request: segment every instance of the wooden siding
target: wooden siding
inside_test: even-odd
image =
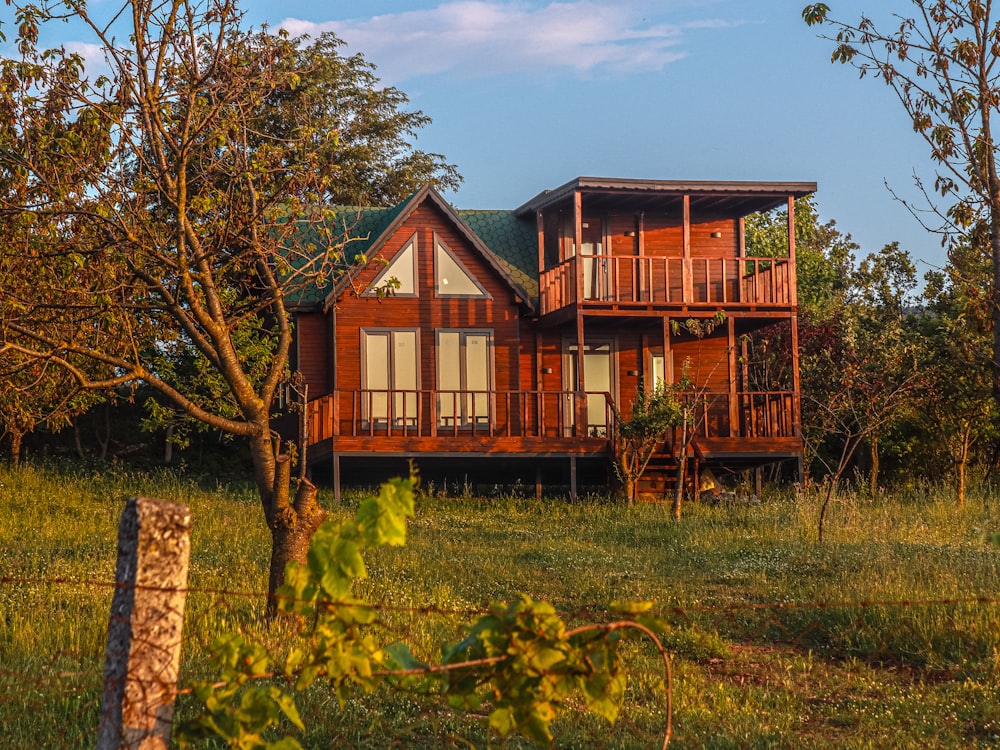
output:
[[[297,338],[296,357],[292,364],[294,369],[300,372],[309,388],[310,398],[329,393],[332,388],[332,358],[329,343],[329,317],[322,313],[300,313],[295,316],[295,334]]]
[[[338,301],[336,315],[336,351],[339,362],[337,384],[339,391],[361,390],[361,330],[365,328],[394,329],[419,329],[419,388],[434,389],[436,384],[435,335],[439,329],[488,329],[493,331],[494,388],[502,391],[521,390],[518,371],[520,314],[511,289],[437,208],[425,203],[416,209],[377,256],[387,262],[416,235],[418,296],[379,298],[351,293]],[[491,298],[441,297],[434,294],[434,241],[435,235],[486,290]],[[385,266],[376,259],[356,278],[355,289],[364,290]]]

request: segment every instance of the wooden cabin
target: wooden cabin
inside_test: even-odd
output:
[[[336,230],[351,235],[346,255],[359,258],[328,293],[294,307],[297,340],[292,365],[307,385],[307,465],[317,481],[373,483],[404,472],[412,458],[427,479],[469,485],[559,485],[575,496],[579,487],[613,480],[610,457],[616,409],[626,414],[639,389],[660,379],[675,383],[684,371],[694,380],[699,409],[695,438],[681,457],[674,434],[664,435],[640,487],[647,496],[671,492],[679,461],[725,473],[802,458],[797,352],[794,200],[816,190],[813,182],[692,182],[582,177],[540,194],[512,211],[456,211],[429,185],[396,207],[341,210]],[[789,244],[783,257],[747,257],[743,217],[781,206],[789,208]],[[753,364],[748,348],[761,333],[786,342],[789,360],[780,378]],[[700,331],[687,321],[716,321]]]

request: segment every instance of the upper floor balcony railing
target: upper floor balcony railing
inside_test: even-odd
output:
[[[540,281],[541,313],[547,314],[578,303],[597,306],[612,304],[642,306],[656,305],[751,306],[791,306],[794,294],[789,258],[694,257],[690,258],[638,256],[579,255],[541,273]]]

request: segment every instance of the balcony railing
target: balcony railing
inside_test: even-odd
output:
[[[556,438],[611,439],[615,424],[614,403],[610,394],[601,392],[539,391],[356,390],[335,392],[308,403],[309,444],[315,444],[337,436],[360,437],[446,438],[450,437],[501,438]],[[793,394],[788,391],[749,391],[736,393],[735,410],[730,410],[731,393],[699,392],[689,396],[697,402],[693,426],[696,434],[706,437],[780,438],[793,436]]]
[[[584,304],[649,305],[706,305],[789,306],[793,300],[789,258],[695,258],[597,255],[573,257],[542,273],[540,280],[541,313],[546,314],[580,302]]]

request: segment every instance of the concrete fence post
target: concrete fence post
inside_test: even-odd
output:
[[[97,750],[165,750],[169,747],[178,675],[189,560],[191,516],[188,507],[150,498],[130,498],[120,519],[116,573],[116,587],[111,607],[103,685],[101,716],[97,741]]]

